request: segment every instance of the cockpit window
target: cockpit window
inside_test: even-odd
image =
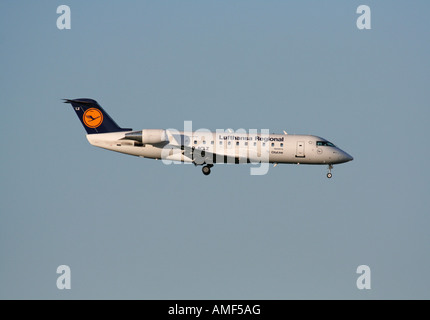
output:
[[[318,146],[326,146],[335,147],[335,145],[330,142],[326,141],[317,141],[316,144]]]

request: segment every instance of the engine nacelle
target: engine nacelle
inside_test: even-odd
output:
[[[144,144],[155,144],[164,142],[168,141],[168,138],[165,130],[161,129],[145,129],[143,130],[142,131],[142,141],[140,141]]]
[[[161,129],[144,129],[141,131],[136,131],[128,133],[126,133],[124,138],[122,139],[130,140],[134,140],[144,144],[156,144],[169,141],[165,130]]]

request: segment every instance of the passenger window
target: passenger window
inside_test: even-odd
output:
[[[211,141],[211,145],[215,144],[214,143],[214,141]]]
[[[255,141],[253,145],[256,146],[257,144]]]
[[[274,147],[276,145],[273,143],[271,143],[271,146]]]
[[[231,145],[231,141],[228,141],[228,145]]]
[[[236,144],[236,146],[239,146],[239,141],[237,141]]]
[[[263,145],[263,147],[267,144],[263,142],[262,147]]]
[[[203,144],[206,144],[206,141],[204,139]]]
[[[197,140],[194,140],[194,144],[197,144]]]
[[[282,144],[281,142],[280,147],[283,147],[283,143]]]
[[[245,146],[248,146],[248,142],[245,142]]]
[[[219,141],[219,145],[222,145],[224,143],[221,141]]]

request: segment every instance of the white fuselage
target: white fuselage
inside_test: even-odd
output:
[[[309,135],[266,134],[202,132],[177,132],[173,133],[168,130],[164,130],[167,141],[156,143],[142,143],[124,138],[128,132],[118,132],[99,134],[90,134],[86,137],[92,145],[113,151],[146,158],[191,162],[198,164],[211,163],[245,163],[254,162],[317,164],[337,164],[353,160],[351,156],[326,140],[317,136]]]

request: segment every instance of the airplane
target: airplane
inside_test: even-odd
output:
[[[95,100],[86,98],[78,99],[63,99],[65,103],[71,104],[87,133],[87,139],[91,145],[113,151],[145,158],[167,161],[190,162],[197,166],[201,164],[203,175],[209,175],[214,164],[219,163],[266,163],[275,165],[280,164],[301,164],[324,165],[328,166],[327,178],[332,178],[333,165],[352,161],[353,157],[326,139],[312,135],[299,135],[287,134],[284,130],[283,134],[243,133],[222,130],[221,132],[180,131],[165,129],[146,129],[135,131],[130,128],[121,128]]]

